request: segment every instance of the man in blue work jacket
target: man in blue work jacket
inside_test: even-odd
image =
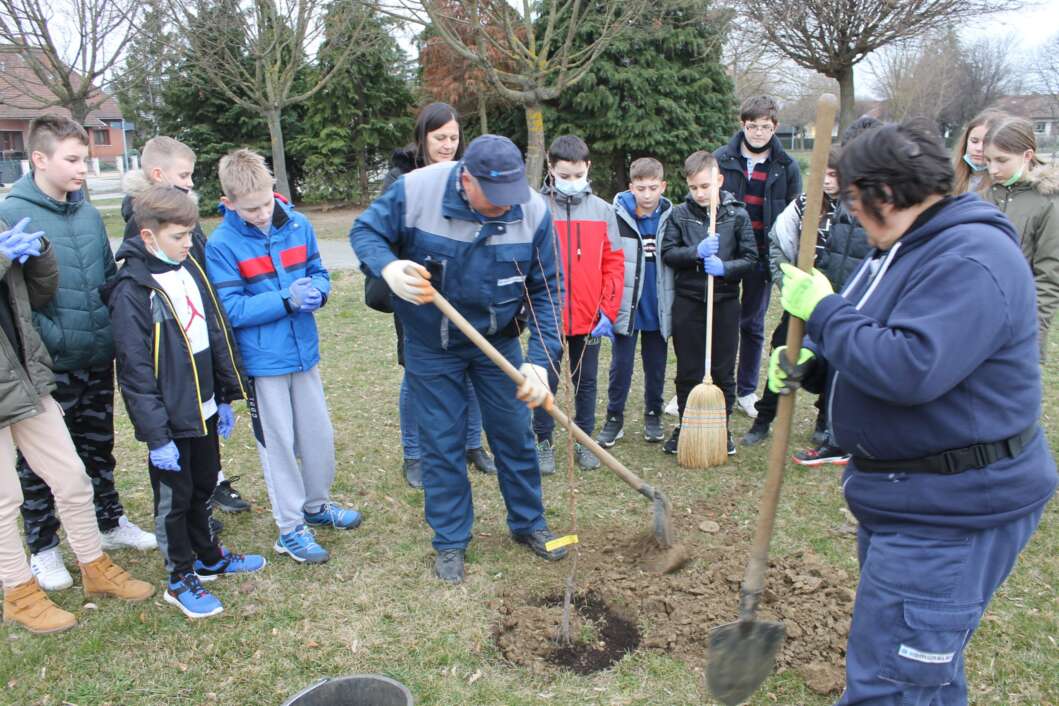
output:
[[[549,401],[546,368],[560,353],[558,308],[561,298],[552,235],[552,218],[543,197],[529,189],[521,152],[508,138],[484,134],[470,143],[461,161],[437,163],[402,176],[356,220],[349,239],[366,272],[384,278],[394,295],[393,307],[404,327],[406,375],[411,387],[421,434],[426,520],[434,531],[435,573],[443,581],[455,584],[464,579],[464,554],[471,537],[473,507],[464,449],[467,402],[465,376],[470,377],[482,409],[483,425],[496,460],[500,489],[508,510],[508,525],[513,538],[544,559],[555,561],[566,556],[566,549],[548,550],[545,545],[555,536],[548,530],[543,511],[540,474],[527,406],[533,408]],[[509,360],[520,367],[526,383],[517,386],[433,306],[420,306],[430,301],[434,288],[443,295]],[[524,362],[515,318],[525,299],[531,308],[528,360]]]

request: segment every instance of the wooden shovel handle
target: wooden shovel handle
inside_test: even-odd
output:
[[[546,406],[546,411],[580,443],[591,451],[605,465],[629,485],[640,493],[653,498],[654,489],[626,467],[571,420],[553,403],[549,402]],[[509,361],[480,333],[437,291],[433,295],[433,303],[444,315],[519,387],[526,381],[524,375]]]
[[[767,473],[750,557],[742,585],[743,602],[741,606],[740,620],[751,620],[756,611],[757,599],[763,589],[770,545],[788,450],[791,427],[796,395],[792,393],[780,396],[772,444],[769,451]],[[834,95],[826,93],[818,98],[815,125],[815,144],[811,155],[809,180],[806,192],[806,205],[802,224],[797,263],[799,268],[808,273],[812,269],[823,196],[823,182],[838,103]],[[798,360],[806,322],[791,315],[786,340],[788,358],[792,364]]]

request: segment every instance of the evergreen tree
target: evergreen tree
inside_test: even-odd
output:
[[[393,149],[406,143],[413,131],[415,99],[410,88],[408,61],[391,34],[392,23],[375,16],[362,28],[369,50],[353,62],[348,62],[324,88],[303,105],[299,128],[300,135],[288,141],[288,156],[303,162],[306,177],[302,187],[303,196],[309,201],[364,201],[372,196],[371,179],[384,172]],[[338,50],[335,46],[321,46],[318,64],[306,78],[308,85],[314,83],[317,75],[331,71]]]
[[[681,173],[684,159],[695,150],[716,148],[729,138],[734,122],[734,102],[732,86],[722,67],[721,54],[724,26],[702,1],[693,0],[661,0],[643,23],[620,34],[594,63],[588,75],[573,89],[565,93],[545,111],[545,127],[549,138],[568,133],[579,135],[589,144],[593,157],[592,179],[595,191],[606,198],[627,187],[629,166],[634,159],[646,156],[657,158],[665,167],[669,185],[668,197],[674,200],[682,199],[687,189]],[[588,46],[600,30],[587,20],[577,32],[577,42]],[[556,31],[556,36],[563,36],[565,29]]]
[[[123,67],[113,86],[125,119],[135,127],[135,136],[130,147],[142,148],[144,142],[160,133],[160,120],[165,108],[164,89],[180,56],[173,48],[174,41],[166,29],[163,15],[154,3],[150,3],[144,13],[140,28],[127,47]]]

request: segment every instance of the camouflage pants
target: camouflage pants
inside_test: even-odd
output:
[[[52,394],[63,410],[65,422],[78,454],[92,483],[97,522],[101,533],[114,529],[124,512],[114,482],[115,459],[113,455],[114,438],[113,415],[114,391],[114,367],[110,366],[55,373],[57,388]],[[33,554],[57,546],[59,523],[51,490],[30,468],[20,453],[17,469],[24,498],[21,508],[27,543]]]

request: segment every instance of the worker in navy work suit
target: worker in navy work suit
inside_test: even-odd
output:
[[[1002,212],[973,195],[949,196],[954,176],[948,153],[932,129],[914,124],[885,126],[863,134],[844,148],[839,167],[842,191],[874,249],[839,295],[832,294],[827,278],[817,270],[811,275],[785,264],[781,304],[792,315],[806,320],[810,349],[799,355],[800,366],[780,365],[778,352],[770,359],[769,384],[778,393],[796,379],[811,387],[814,360],[827,360],[829,418],[837,444],[853,453],[843,477],[844,496],[859,522],[858,553],[861,569],[847,651],[847,684],[839,705],[950,706],[968,703],[963,653],[989,602],[1035,530],[1057,483],[1055,464],[1039,422],[1041,395],[1034,279],[1018,247],[1018,235]]]
[[[404,324],[405,363],[421,431],[426,520],[434,531],[435,574],[446,583],[463,582],[465,550],[471,539],[473,508],[464,450],[467,403],[465,380],[468,374],[481,406],[483,425],[495,459],[512,538],[545,559],[556,561],[566,556],[566,549],[547,550],[546,543],[555,537],[548,529],[543,512],[540,474],[528,408],[552,403],[546,373],[549,362],[560,360],[558,310],[561,297],[552,234],[552,219],[544,199],[529,189],[521,152],[508,138],[485,134],[470,143],[461,161],[440,162],[403,175],[356,220],[349,239],[364,268],[386,281],[394,295],[394,310]],[[430,301],[435,288],[527,378],[519,388],[433,306],[422,306]],[[515,316],[526,297],[531,307],[528,361],[524,363]]]

